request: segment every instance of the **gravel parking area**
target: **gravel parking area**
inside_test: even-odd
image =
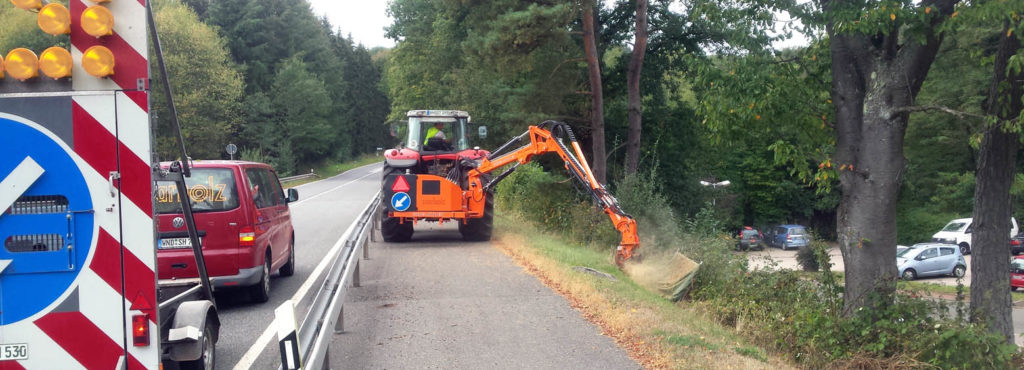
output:
[[[768,269],[772,268],[798,270],[802,268],[796,260],[797,250],[793,249],[785,251],[775,248],[765,248],[765,251],[759,251],[737,252],[735,253],[745,253],[750,264],[751,269]],[[842,254],[838,246],[833,246],[829,251],[831,259],[833,271],[841,272],[844,271],[844,267]],[[954,286],[957,284],[957,279],[948,275],[947,277],[929,277],[919,278],[917,281]],[[967,272],[963,280],[963,285],[970,286],[971,276],[971,255],[966,255],[965,260],[967,263]]]

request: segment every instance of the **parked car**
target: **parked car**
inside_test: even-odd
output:
[[[1018,255],[1024,252],[1024,233],[1018,234],[1012,238],[1011,238],[1010,242],[1010,246],[1012,255]]]
[[[897,253],[896,263],[898,268],[899,276],[906,280],[913,280],[920,277],[950,275],[961,278],[966,274],[967,265],[963,256],[956,245],[940,243],[919,243]]]
[[[1011,259],[1011,281],[1010,279],[1011,286],[1011,290],[1015,291],[1019,288],[1024,287],[1024,256],[1019,256]]]
[[[810,240],[810,236],[805,227],[800,225],[780,225],[770,228],[768,234],[764,239],[769,247],[781,248],[782,250],[795,249],[802,247],[807,246]]]
[[[737,241],[736,250],[743,251],[749,250],[751,249],[764,250],[763,237],[762,233],[760,231],[749,226],[745,226],[737,235]]]
[[[207,269],[215,288],[246,288],[255,302],[267,302],[270,292],[270,274],[277,270],[281,276],[292,276],[295,268],[294,233],[288,203],[298,200],[298,192],[294,189],[283,191],[275,171],[267,164],[239,161],[196,161],[186,182]],[[155,206],[160,234],[157,246],[158,279],[181,279],[198,277],[190,240],[183,220],[177,191],[173,182],[159,182],[156,187]]]
[[[950,221],[943,229],[933,235],[932,241],[958,245],[961,253],[966,255],[971,253],[971,238],[973,230],[972,218],[963,218]],[[1009,236],[1012,237],[1018,234],[1018,224],[1015,218],[1011,218],[1011,228]]]

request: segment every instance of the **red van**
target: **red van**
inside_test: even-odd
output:
[[[186,183],[207,268],[215,289],[242,287],[248,290],[254,301],[265,302],[269,299],[270,273],[278,270],[281,276],[292,276],[295,266],[294,233],[288,204],[299,199],[296,189],[288,189],[286,196],[274,170],[266,164],[240,161],[195,161],[191,176]],[[198,277],[190,242],[181,212],[177,190],[173,182],[158,182],[155,196],[155,204],[160,235],[157,245],[158,278],[162,280],[194,278]],[[162,163],[164,169],[170,163]]]

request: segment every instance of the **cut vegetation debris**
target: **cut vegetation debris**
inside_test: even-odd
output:
[[[627,262],[623,268],[623,272],[627,274],[633,281],[642,286],[657,293],[673,302],[678,301],[686,294],[700,266],[698,263],[678,252],[659,252],[654,255],[647,255],[641,260],[636,261],[632,260]]]
[[[497,216],[495,220],[495,245],[552,290],[560,294],[588,320],[601,328],[603,334],[609,336],[635,360],[645,368],[656,369],[788,369],[793,367],[781,357],[749,344],[733,331],[718,324],[701,309],[694,308],[687,302],[673,303],[628,278],[623,271],[618,270],[606,251],[569,245],[514,217]],[[613,276],[617,281],[578,271],[573,267],[586,266],[590,269]],[[648,252],[640,266],[646,267],[658,260]],[[651,269],[651,273],[664,270]]]

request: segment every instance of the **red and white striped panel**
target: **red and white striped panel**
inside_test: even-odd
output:
[[[16,334],[17,338],[30,344],[31,356],[26,360],[1,362],[0,369],[29,369],[120,368],[118,364],[126,365],[128,369],[158,369],[160,358],[156,307],[155,242],[151,212],[151,179],[147,164],[150,152],[147,114],[144,106],[137,103],[146,101],[145,92],[110,92],[72,98],[73,143],[66,143],[46,129],[31,122],[25,123],[48,135],[68,151],[85,178],[93,205],[94,227],[90,252],[77,279],[67,291],[49,307],[32,317],[4,328],[7,334]],[[150,318],[150,346],[134,347],[130,345],[131,317],[136,314],[148,314]],[[108,177],[111,171],[120,171],[123,180],[115,184],[121,191],[111,195]],[[55,310],[73,294],[77,294],[77,310]],[[129,343],[123,343],[127,334]]]
[[[71,0],[69,9],[72,21],[71,34],[71,52],[74,63],[72,74],[72,89],[77,91],[92,90],[138,90],[138,80],[148,81],[148,53],[145,0],[114,0],[100,5],[110,10],[114,19],[114,35],[97,38],[87,34],[81,29],[80,21],[81,15],[86,8],[96,4],[91,1],[79,0]],[[103,45],[110,49],[115,58],[115,71],[113,76],[102,79],[90,77],[81,66],[82,53],[93,45]]]

